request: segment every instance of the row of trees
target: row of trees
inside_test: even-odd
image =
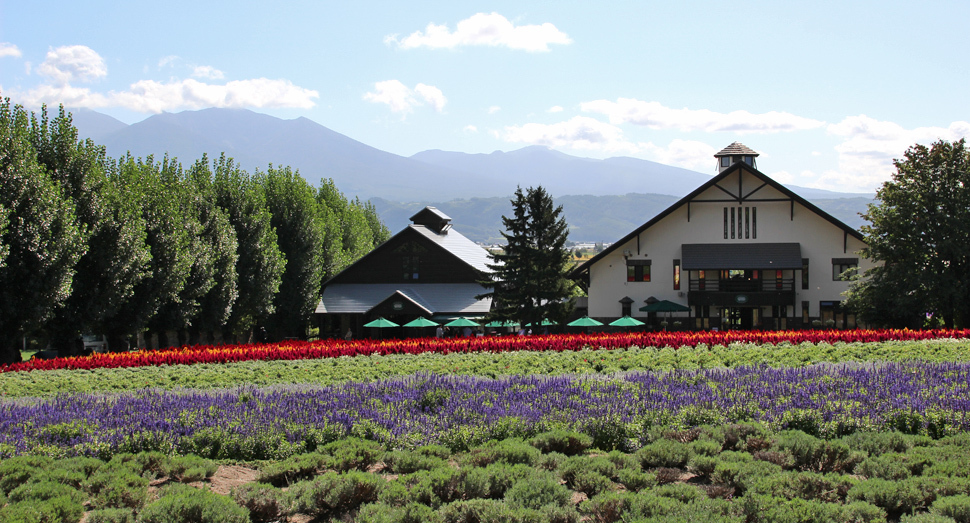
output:
[[[22,337],[44,331],[57,349],[70,351],[81,333],[105,333],[116,346],[138,332],[158,333],[160,346],[202,340],[217,332],[245,340],[257,329],[271,339],[304,337],[323,282],[389,237],[371,204],[345,198],[329,179],[316,188],[288,167],[273,167],[250,174],[224,156],[212,162],[205,156],[186,167],[174,159],[108,158],[103,147],[82,139],[63,109],[52,119],[44,108],[38,116],[4,99],[0,107],[0,362],[17,361]]]

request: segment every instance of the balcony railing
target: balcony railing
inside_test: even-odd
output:
[[[689,291],[714,292],[738,292],[743,293],[766,292],[794,291],[796,282],[794,278],[784,278],[780,279],[771,279],[709,280],[689,279]]]

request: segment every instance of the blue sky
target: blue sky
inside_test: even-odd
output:
[[[288,119],[303,116],[374,147],[407,156],[429,148],[481,154],[539,144],[573,155],[590,157],[631,156],[714,174],[713,153],[736,140],[760,152],[759,169],[784,183],[848,192],[872,192],[893,173],[892,161],[913,144],[970,136],[970,30],[970,3],[963,0],[921,2],[873,1],[758,2],[650,1],[382,2],[372,1],[234,2],[180,1],[155,2],[0,0],[0,94],[33,109],[42,103],[91,108],[132,124],[156,113],[216,107],[242,107]]]

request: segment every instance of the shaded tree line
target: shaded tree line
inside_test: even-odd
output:
[[[105,333],[112,347],[122,347],[138,332],[158,336],[160,346],[213,340],[218,332],[224,339],[251,340],[256,331],[270,340],[306,336],[322,283],[391,236],[370,203],[347,199],[328,178],[315,188],[290,167],[272,166],[249,174],[224,155],[212,161],[206,155],[187,166],[172,158],[108,158],[104,147],[80,138],[63,106],[54,118],[44,108],[37,115],[5,99],[0,104],[0,362],[19,361],[23,337],[43,332],[61,353],[72,352],[81,333]]]

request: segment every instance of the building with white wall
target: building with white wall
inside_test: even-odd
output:
[[[858,254],[865,246],[861,234],[757,170],[757,153],[737,141],[716,154],[719,174],[570,273],[588,292],[588,315],[605,320],[625,315],[653,319],[639,309],[651,300],[666,300],[690,307],[690,312],[676,316],[692,328],[794,328],[811,326],[812,320],[832,320],[837,327],[855,327],[855,318],[841,309],[842,293],[848,289],[847,272],[867,270],[873,263]]]

